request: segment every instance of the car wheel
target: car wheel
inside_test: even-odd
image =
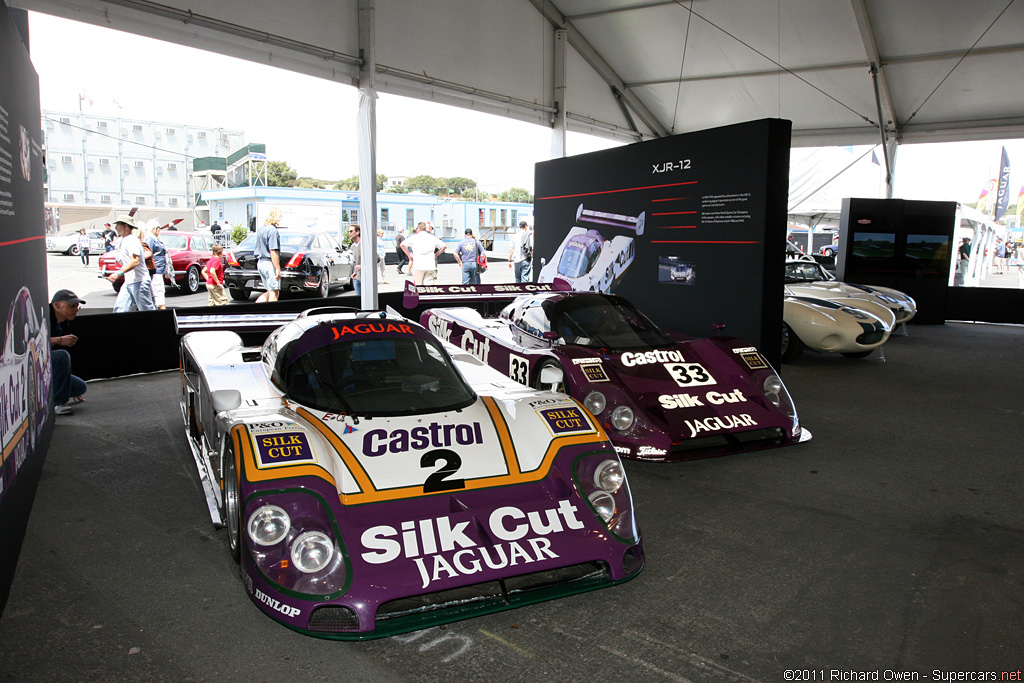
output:
[[[249,301],[251,293],[251,289],[247,288],[232,288],[228,290],[230,295],[233,300],[240,301]]]
[[[804,346],[801,340],[795,334],[790,326],[784,322],[783,325],[781,358],[782,362],[791,362],[797,359],[802,353]]]
[[[327,298],[330,296],[330,282],[328,273],[326,268],[321,271],[319,289],[318,289],[320,297]]]
[[[541,361],[538,365],[534,378],[533,386],[537,389],[563,393],[568,393],[564,380],[565,374],[563,369],[559,363],[549,359]],[[542,384],[540,380],[542,371],[548,367],[553,367],[561,371],[563,376],[563,381],[558,383],[550,384]]]
[[[124,281],[123,280],[119,280],[112,283],[112,286],[115,292],[119,292],[123,285]]]
[[[826,248],[824,251],[824,255],[828,257],[833,257],[835,254],[834,250],[830,248]]]
[[[76,245],[72,245],[66,252],[67,255],[76,256],[80,256],[80,248]]]
[[[195,294],[199,291],[200,285],[200,269],[194,265],[188,269],[185,280],[186,289],[189,294]]]
[[[236,563],[240,562],[241,554],[241,528],[240,524],[241,514],[241,503],[239,493],[238,478],[236,468],[233,448],[229,446],[225,448],[223,469],[224,501],[224,518],[227,529],[229,550],[233,559]]]
[[[847,358],[855,359],[859,359],[864,358],[871,354],[874,349],[856,352],[847,352],[840,354]]]

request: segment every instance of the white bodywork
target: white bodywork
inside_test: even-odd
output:
[[[902,292],[887,287],[848,284],[837,280],[817,263],[798,260],[788,260],[786,266],[786,276],[785,295],[822,299],[853,307],[861,307],[870,312],[874,310],[872,305],[886,307],[893,313],[896,325],[910,321],[916,314],[916,303],[913,298]],[[791,282],[798,277],[807,279],[803,282]]]
[[[615,281],[619,279],[635,258],[635,238],[624,236],[616,236],[610,239],[605,239],[598,257],[586,272],[578,277],[568,277],[558,271],[559,264],[566,249],[575,237],[585,236],[590,230],[578,226],[571,228],[551,259],[541,269],[538,279],[539,283],[552,282],[557,278],[569,283],[573,291],[583,291],[610,292]]]

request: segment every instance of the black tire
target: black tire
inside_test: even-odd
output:
[[[72,256],[80,256],[80,250],[77,244],[70,246],[65,254]]]
[[[222,467],[224,490],[224,519],[228,534],[228,547],[233,560],[239,564],[241,556],[241,540],[242,536],[241,521],[241,503],[238,484],[238,478],[235,464],[233,448],[227,445],[224,450],[224,462]]]
[[[199,292],[201,281],[201,277],[200,270],[198,266],[193,265],[187,270],[184,282],[185,289],[188,294],[195,294]]]
[[[782,362],[791,362],[795,360],[802,354],[804,346],[802,342],[796,335],[790,326],[784,322],[782,334],[782,347],[781,358]]]
[[[124,279],[122,279],[112,283],[112,286],[115,292],[119,292],[122,287],[124,283]]]
[[[569,393],[564,380],[565,374],[564,370],[558,362],[550,359],[545,359],[539,363],[533,378],[533,387],[542,390],[564,393]],[[552,385],[542,385],[540,381],[541,371],[547,367],[554,367],[563,371],[563,382]]]
[[[828,257],[834,257],[835,253],[835,251],[831,248],[826,248],[823,252],[824,255]]]
[[[871,354],[874,349],[856,352],[849,352],[841,353],[841,355],[847,358],[854,359],[859,359],[864,358]]]
[[[238,301],[248,301],[250,298],[252,289],[246,288],[230,288],[228,291],[232,299]]]
[[[318,289],[318,293],[321,298],[328,298],[330,295],[330,280],[327,268],[321,269],[320,282]]]

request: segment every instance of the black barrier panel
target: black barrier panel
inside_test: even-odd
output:
[[[711,336],[715,324],[725,324],[724,333],[755,344],[778,367],[781,339],[786,210],[791,122],[769,119],[658,139],[613,149],[539,163],[536,167],[534,272],[538,282],[568,281],[572,289],[607,291],[625,296],[660,326],[697,336]]]

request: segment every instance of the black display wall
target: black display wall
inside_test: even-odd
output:
[[[534,277],[541,281],[564,278],[574,289],[608,291],[628,298],[662,327],[698,336],[710,336],[715,324],[724,323],[724,335],[740,337],[758,346],[770,361],[778,367],[781,339],[784,258],[791,121],[767,119],[691,133],[536,164],[535,178],[535,236]]]
[[[6,601],[53,426],[50,402],[50,362],[47,281],[45,251],[42,141],[38,81],[19,27],[27,31],[24,11],[18,13],[17,26],[4,2],[0,2],[0,163],[0,285],[0,309],[5,323],[0,370],[0,434],[2,438],[2,461],[0,465],[0,613]]]
[[[913,323],[942,324],[947,318],[948,280],[956,216],[956,202],[845,198],[842,207],[839,249],[836,268],[837,279],[853,283],[890,287],[908,293],[919,305]]]

